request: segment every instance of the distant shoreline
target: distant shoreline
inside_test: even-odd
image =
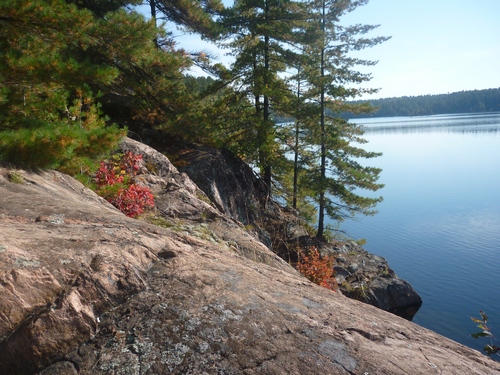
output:
[[[364,103],[369,102],[372,106],[377,108],[373,113],[356,115],[350,113],[342,113],[341,116],[348,119],[361,118],[384,117],[400,117],[419,116],[446,115],[470,113],[500,112],[500,88],[492,89],[464,91],[445,94],[416,96],[367,100],[359,100],[351,103]]]

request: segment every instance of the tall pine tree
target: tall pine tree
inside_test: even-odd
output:
[[[325,222],[325,214],[338,222],[359,213],[367,215],[375,214],[374,207],[382,198],[370,198],[361,196],[359,189],[376,191],[384,185],[377,182],[380,170],[376,168],[366,167],[361,164],[360,159],[370,159],[381,154],[367,151],[359,146],[367,142],[362,138],[363,131],[361,127],[341,118],[339,113],[346,112],[358,113],[370,111],[370,107],[364,104],[352,105],[347,103],[348,100],[376,90],[363,88],[356,86],[370,80],[370,75],[361,73],[356,70],[356,66],[371,66],[374,62],[351,57],[350,52],[374,46],[388,39],[384,37],[368,38],[364,36],[377,27],[369,25],[342,26],[339,21],[341,16],[354,10],[359,6],[366,4],[368,0],[314,0],[309,3],[310,15],[307,31],[312,41],[303,46],[308,57],[304,72],[307,79],[307,91],[304,91],[303,102],[316,104],[312,107],[315,113],[306,123],[304,141],[317,152],[317,156],[307,175],[306,184],[312,191],[312,197],[318,206],[318,221],[317,238],[324,238]]]
[[[280,111],[283,103],[287,101],[290,94],[280,74],[286,70],[287,53],[294,41],[294,29],[302,16],[300,4],[289,0],[239,0],[226,14],[224,21],[228,36],[234,39],[230,44],[235,60],[232,70],[235,81],[235,87],[239,87],[246,91],[254,104],[253,121],[255,132],[255,143],[258,151],[257,162],[270,197],[273,173],[272,168],[282,155],[282,151],[276,141],[276,131],[272,113]]]

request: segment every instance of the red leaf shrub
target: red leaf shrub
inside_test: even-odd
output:
[[[142,155],[133,154],[133,153],[129,151],[122,156],[120,162],[120,166],[121,170],[125,171],[131,176],[135,176],[140,169],[140,164],[142,159]]]
[[[102,161],[94,179],[98,186],[98,187],[107,186],[111,186],[124,181],[124,175],[116,175],[115,167],[109,163]]]
[[[94,179],[98,188],[98,193],[104,197],[111,203],[121,211],[130,217],[135,217],[141,214],[146,206],[150,207],[154,207],[154,198],[149,188],[131,183],[134,177],[141,168],[140,163],[143,157],[129,152],[120,156],[115,156],[112,160],[102,161],[98,170],[95,175]]]
[[[126,189],[119,189],[117,196],[111,199],[110,202],[121,211],[130,217],[135,217],[141,214],[144,210],[145,206],[153,207],[154,203],[153,196],[149,188],[143,186],[132,184]]]
[[[309,250],[307,254],[301,251],[299,257],[299,261],[296,266],[299,272],[314,283],[332,290],[337,290],[338,286],[334,274],[334,268],[333,270],[334,260],[332,256],[321,256],[317,248],[313,246]]]

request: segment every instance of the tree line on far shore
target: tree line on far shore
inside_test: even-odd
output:
[[[372,113],[357,116],[350,113],[343,113],[343,118],[368,117],[419,116],[446,114],[489,112],[500,112],[500,88],[490,88],[492,89],[464,91],[445,94],[414,96],[409,96],[369,100],[370,104],[378,109]]]

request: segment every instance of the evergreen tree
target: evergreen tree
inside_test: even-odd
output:
[[[308,194],[308,190],[306,186],[300,186],[301,177],[305,176],[308,170],[311,166],[310,162],[314,158],[305,141],[305,131],[312,126],[316,126],[317,119],[315,118],[317,104],[305,95],[308,91],[310,87],[307,81],[305,70],[309,64],[315,65],[306,52],[304,47],[301,52],[295,54],[292,66],[296,73],[292,75],[287,79],[287,83],[292,91],[295,95],[294,99],[290,101],[287,113],[293,117],[293,128],[289,137],[293,140],[289,149],[293,155],[293,168],[291,202],[292,208],[297,209],[305,201]],[[310,39],[303,39],[301,43],[309,45]]]
[[[272,167],[282,155],[280,148],[276,141],[276,134],[275,123],[272,117],[272,112],[278,112],[290,93],[279,74],[286,70],[286,60],[287,52],[294,40],[294,28],[301,16],[299,4],[289,0],[238,0],[231,10],[227,12],[224,22],[228,34],[233,40],[230,45],[236,60],[232,67],[235,86],[243,89],[254,104],[253,120],[255,131],[255,141],[258,152],[257,160],[265,183],[271,195]]]
[[[107,85],[114,81],[118,75],[117,69],[104,63],[94,63],[85,58],[82,52],[96,46],[103,35],[91,12],[60,0],[21,1],[5,0],[0,3],[0,84],[2,88],[0,100],[0,160],[7,161],[34,167],[58,167],[72,171],[84,168],[89,159],[110,149],[125,134],[115,126],[106,126],[106,118],[102,116],[96,98],[97,92],[92,90],[91,85]]]
[[[185,90],[183,72],[192,63],[183,51],[177,51],[167,45],[158,47],[153,39],[166,36],[165,32],[136,12],[123,8],[123,1],[76,1],[72,3],[60,0],[10,1],[1,2],[0,47],[1,60],[0,67],[2,86],[0,108],[0,159],[32,166],[65,168],[69,171],[83,168],[84,159],[110,150],[125,133],[107,122],[107,118],[101,114],[101,110],[122,125],[131,125],[138,130],[136,125],[162,128],[174,133],[184,133],[194,107],[191,100],[192,95]],[[133,1],[126,4],[137,4]]]
[[[306,44],[306,54],[310,57],[303,73],[307,74],[308,89],[303,98],[303,102],[316,102],[314,122],[308,122],[306,143],[317,150],[318,156],[308,174],[307,185],[315,191],[312,197],[318,204],[318,223],[317,238],[323,238],[325,214],[338,221],[358,213],[370,215],[376,212],[372,209],[382,198],[367,198],[358,194],[357,189],[363,189],[375,191],[383,186],[377,182],[380,169],[361,166],[359,158],[373,158],[381,154],[366,151],[357,145],[365,143],[362,137],[363,131],[360,127],[341,118],[340,113],[347,110],[356,113],[369,111],[370,107],[364,104],[350,105],[345,100],[376,90],[353,87],[370,79],[370,75],[353,70],[357,66],[370,66],[375,62],[349,57],[350,52],[373,46],[386,40],[384,37],[368,38],[363,36],[377,26],[359,25],[346,27],[339,24],[339,19],[343,14],[353,11],[358,6],[366,4],[367,0],[356,1],[344,0],[315,0],[309,3],[311,15],[308,31],[315,42]]]

